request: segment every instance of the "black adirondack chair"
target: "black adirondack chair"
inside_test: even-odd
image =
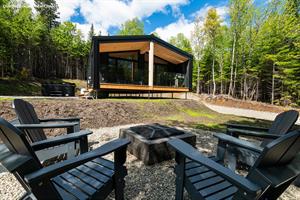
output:
[[[168,144],[176,150],[176,160],[177,164],[175,168],[176,178],[176,199],[179,200],[183,199],[183,192],[185,188],[192,199],[205,199],[209,200],[228,199],[234,199],[238,200],[242,199],[251,200],[255,199],[258,200],[277,199],[295,179],[300,173],[300,131],[296,130],[285,135],[267,144],[246,177],[240,176],[217,162],[213,159],[208,158],[204,156],[190,145],[178,139],[169,140]]]
[[[29,141],[33,143],[40,142],[47,140],[46,133],[45,135],[44,129],[62,128],[67,129],[68,136],[64,136],[65,138],[69,137],[72,138],[74,134],[69,134],[80,131],[80,118],[74,117],[70,118],[50,119],[39,119],[35,111],[33,106],[28,102],[21,99],[13,99],[13,106],[15,110],[18,119],[14,121],[14,125],[25,132]],[[54,157],[67,152],[67,157],[74,157],[78,153],[79,149],[81,153],[88,152],[88,146],[87,135],[81,134],[80,145],[78,145],[79,143],[73,140],[72,142],[76,145],[68,143],[69,146],[63,145],[65,146],[56,146],[55,148],[51,148],[45,151],[41,151],[38,153],[38,157],[46,160],[54,156]]]
[[[239,142],[238,141],[227,137],[219,137],[218,152],[219,153],[218,157],[223,160],[224,151],[227,151],[227,160],[229,163],[229,167],[234,170],[237,166],[235,165],[248,167],[253,165],[258,157],[263,148],[271,141],[287,133],[294,125],[297,120],[299,115],[298,111],[294,110],[290,110],[281,113],[277,115],[270,128],[266,128],[256,127],[244,125],[231,124],[227,124],[227,134],[238,138],[239,136],[248,137],[254,138],[262,140],[259,146],[245,141],[245,142],[241,141],[242,145],[238,145],[234,144]]]
[[[70,200],[81,199],[105,199],[115,189],[115,199],[124,199],[124,188],[125,184],[124,179],[127,173],[126,167],[124,165],[126,158],[126,150],[127,146],[130,142],[125,139],[119,139],[109,142],[102,146],[92,151],[85,153],[73,158],[57,163],[47,167],[42,166],[34,152],[34,150],[25,137],[24,133],[0,117],[0,137],[4,144],[0,144],[0,163],[9,171],[14,174],[19,181],[30,195],[34,195],[38,199],[66,199]],[[101,157],[102,156],[114,152],[114,163]]]

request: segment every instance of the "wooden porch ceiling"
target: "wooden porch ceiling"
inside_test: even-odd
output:
[[[116,42],[110,43],[112,42],[106,43],[102,43],[99,45],[99,49],[100,53],[107,52],[131,51],[138,50],[142,53],[145,53],[149,51],[150,46],[150,42],[146,41],[148,42]],[[179,64],[184,62],[190,59],[186,57],[173,51],[170,49],[156,43],[154,43],[154,55],[175,64]]]

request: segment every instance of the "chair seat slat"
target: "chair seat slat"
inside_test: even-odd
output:
[[[114,163],[113,162],[103,158],[97,158],[92,161],[96,163],[97,163],[106,167],[112,170],[114,170]]]
[[[98,189],[102,187],[103,185],[103,183],[95,178],[88,174],[86,174],[82,172],[77,169],[73,169],[68,172],[80,179],[87,184],[96,189]]]
[[[203,188],[209,187],[225,180],[223,178],[219,176],[214,176],[216,177],[212,177],[196,183],[195,182],[194,186],[198,191],[202,189]]]
[[[65,190],[61,187],[55,183],[54,182],[54,186],[58,192],[61,196],[63,200],[78,200],[78,198],[77,198],[67,191]]]
[[[64,173],[59,176],[63,178],[66,180],[88,195],[90,196],[94,194],[97,190],[84,182],[75,176],[67,172],[68,173]]]
[[[88,195],[82,192],[77,188],[69,182],[65,180],[59,176],[56,177],[52,179],[54,183],[55,183],[61,187],[62,188],[69,193],[73,194],[76,197],[81,200],[87,199],[89,198]]]
[[[92,161],[93,162],[87,162],[85,165],[99,172],[108,177],[112,177],[114,173],[114,171],[110,169],[105,166],[99,164]]]
[[[237,192],[237,188],[233,186],[231,187],[230,187],[226,189],[212,195],[206,198],[206,200],[219,200],[231,197]]]
[[[106,176],[93,169],[89,168],[88,166],[82,165],[76,168],[77,169],[86,174],[88,174],[93,177],[99,181],[103,182],[101,183],[106,183],[109,179],[110,178]]]
[[[205,196],[209,196],[218,192],[220,192],[232,186],[232,184],[227,181],[224,181],[212,186],[199,191],[200,192],[202,196],[207,197]]]

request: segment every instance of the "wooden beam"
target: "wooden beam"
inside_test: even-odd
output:
[[[150,46],[148,42],[147,45],[146,45],[142,48],[140,50],[140,54],[144,54],[150,50]]]
[[[148,59],[149,61],[148,66],[149,68],[148,73],[149,71],[148,78],[148,84],[149,86],[153,86],[154,72],[154,44],[151,40],[150,44],[149,55],[149,59]]]
[[[188,88],[182,87],[177,87],[159,86],[151,86],[143,85],[127,84],[123,84],[105,83],[101,83],[100,88],[102,90],[124,90],[124,92],[129,91],[149,91],[155,92],[153,91],[160,92],[188,92],[189,90]]]

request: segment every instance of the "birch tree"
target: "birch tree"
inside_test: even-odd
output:
[[[206,16],[203,29],[205,37],[207,38],[207,44],[210,47],[212,55],[212,67],[211,65],[212,75],[213,89],[212,94],[215,95],[216,93],[216,88],[215,73],[215,69],[216,49],[216,45],[217,35],[219,31],[220,27],[220,18],[215,8],[210,8],[208,11],[207,16]]]

